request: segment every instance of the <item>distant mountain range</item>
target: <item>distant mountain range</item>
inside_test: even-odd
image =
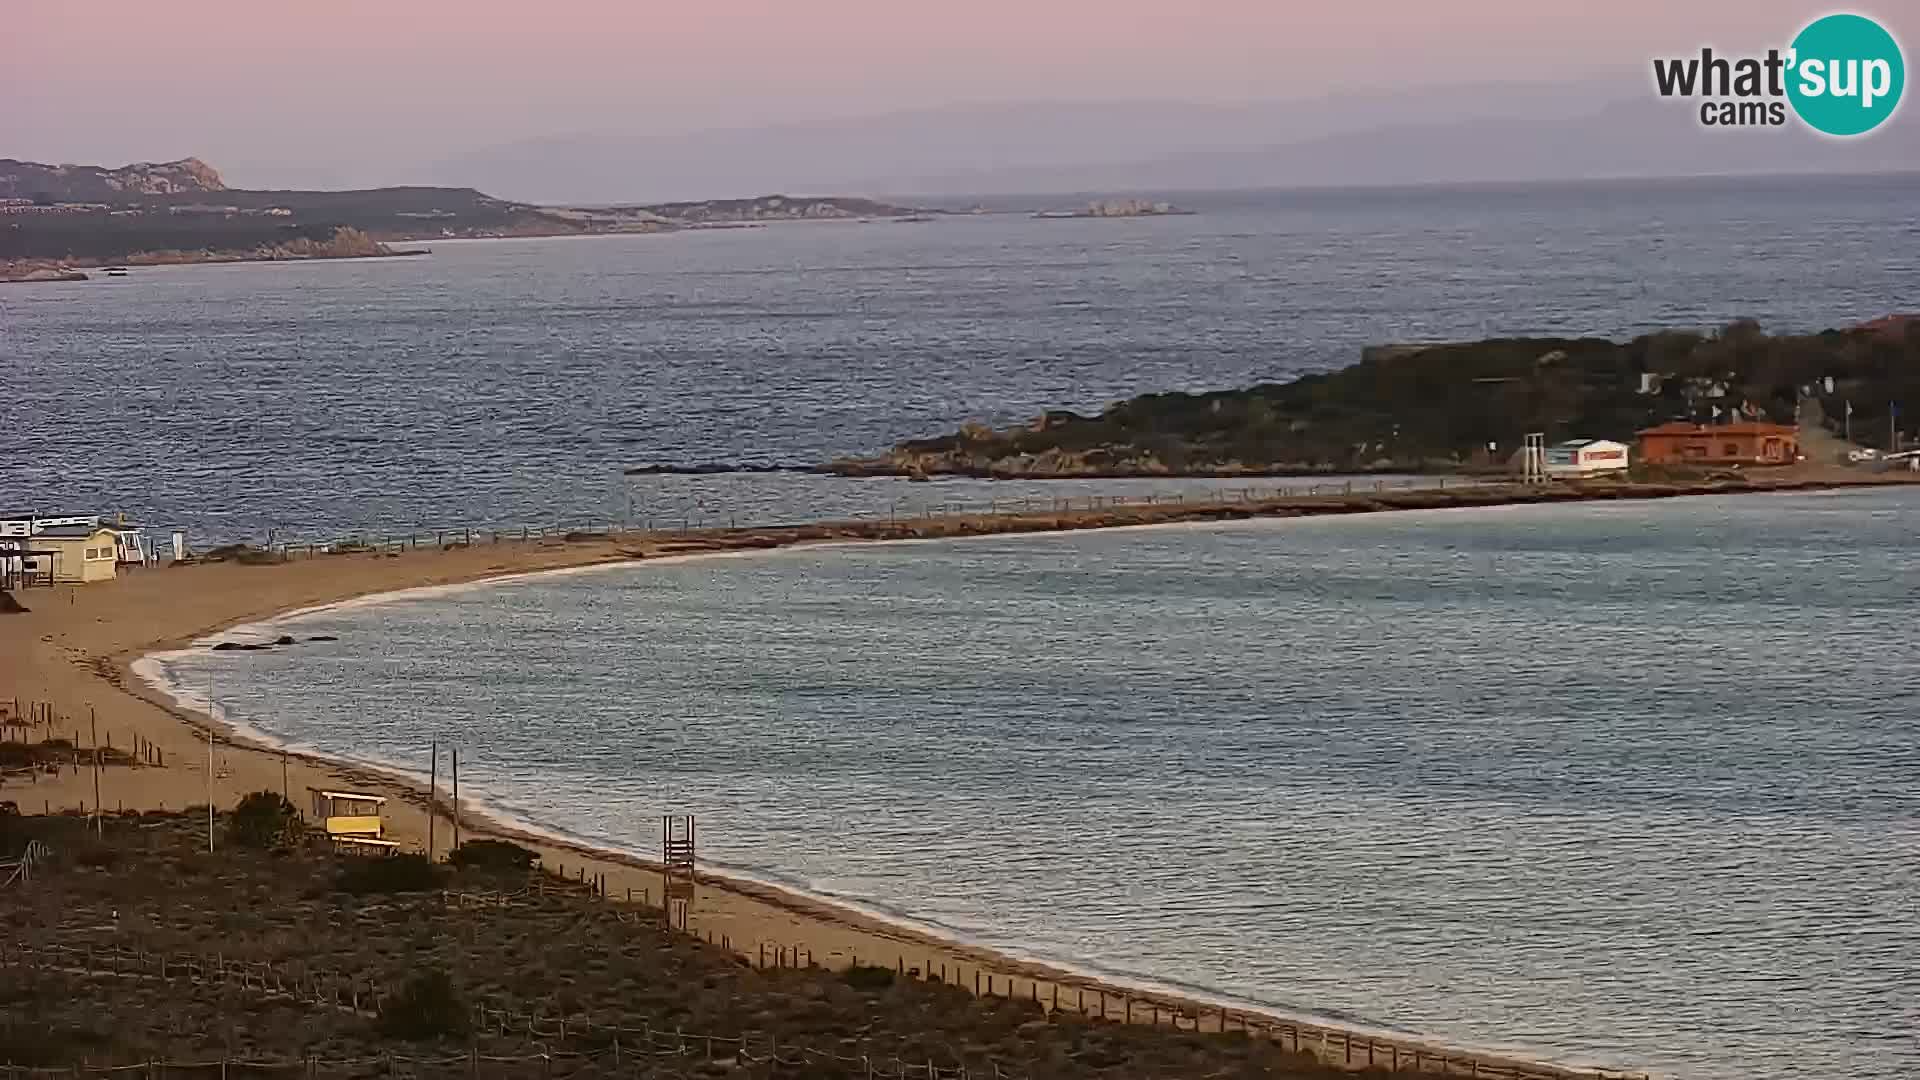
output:
[[[424,177],[536,202],[594,203],[736,196],[771,190],[857,191],[901,196],[1062,192],[1143,192],[1303,186],[1634,177],[1770,172],[1869,172],[1920,169],[1920,121],[1910,109],[1879,134],[1853,143],[1822,139],[1800,128],[1723,131],[1702,127],[1690,105],[1657,99],[1639,71],[1553,85],[1478,84],[1278,103],[1215,105],[1169,102],[996,104],[896,113],[834,122],[653,136],[578,134],[512,142],[450,157],[425,166]]]

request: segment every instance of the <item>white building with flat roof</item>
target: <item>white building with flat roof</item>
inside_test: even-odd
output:
[[[1549,477],[1560,479],[1576,479],[1623,472],[1629,468],[1629,448],[1623,443],[1598,439],[1574,439],[1548,447],[1546,454],[1546,469]]]

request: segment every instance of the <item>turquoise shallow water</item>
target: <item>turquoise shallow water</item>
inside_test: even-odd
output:
[[[704,854],[740,870],[892,911],[970,938],[1111,973],[1571,1060],[1615,1062],[1707,1079],[1920,1076],[1920,666],[1914,659],[1920,492],[1737,497],[1293,520],[936,543],[822,548],[544,577],[300,616],[297,631],[341,638],[258,655],[198,652],[164,662],[180,686],[215,685],[233,716],[292,742],[425,771],[428,739],[461,743],[463,776],[507,812],[582,836],[651,851],[662,811],[699,813]]]

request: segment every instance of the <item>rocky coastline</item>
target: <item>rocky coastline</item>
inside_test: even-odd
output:
[[[89,280],[89,274],[62,264],[22,263],[18,264],[0,263],[0,283],[73,282]]]
[[[396,249],[359,230],[345,227],[336,229],[330,239],[322,240],[301,237],[275,244],[236,249],[164,250],[133,252],[114,260],[100,259],[68,260],[27,259],[0,262],[0,283],[89,281],[87,270],[108,266],[123,267],[218,263],[293,261],[401,257],[431,254],[426,249]]]
[[[1386,473],[1494,474],[1508,471],[1525,433],[1540,432],[1549,444],[1579,437],[1629,441],[1642,429],[1675,420],[1709,423],[1755,420],[1819,425],[1838,435],[1834,419],[1852,411],[1852,430],[1870,445],[1891,446],[1894,441],[1886,403],[1920,398],[1920,319],[1793,336],[1769,336],[1752,323],[1736,323],[1714,334],[1675,330],[1618,342],[1601,339],[1492,339],[1469,343],[1376,346],[1348,368],[1240,389],[1146,394],[1112,404],[1093,416],[1058,410],[1006,428],[968,422],[951,434],[904,441],[879,454],[828,461],[821,471],[844,476],[968,477],[1009,479],[1297,476]]]
[[[977,457],[961,454],[896,452],[877,458],[840,459],[799,471],[852,478],[903,477],[912,480],[931,480],[939,477],[1014,481],[1053,480],[1216,479],[1307,478],[1319,476],[1427,475],[1490,476],[1506,475],[1511,470],[1494,466],[1478,467],[1445,461],[1382,460],[1339,467],[1323,463],[1293,462],[1262,464],[1227,462],[1177,468],[1148,454],[1133,456],[1106,449],[1079,453],[1046,453],[1005,457]],[[689,472],[698,470],[655,468],[654,472]]]

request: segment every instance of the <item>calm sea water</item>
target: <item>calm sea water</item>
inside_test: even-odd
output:
[[[436,243],[429,259],[139,269],[125,279],[0,288],[0,510],[123,510],[161,527],[186,526],[201,539],[317,535],[447,524],[548,522],[625,514],[622,466],[686,459],[808,463],[953,428],[968,417],[1008,423],[1056,406],[1090,410],[1143,391],[1240,386],[1348,364],[1371,342],[1536,333],[1618,335],[1755,316],[1777,329],[1823,329],[1910,308],[1920,265],[1920,196],[1910,176],[1196,196],[1197,217],[1102,221],[960,218],[924,224],[813,224],[647,237]],[[898,498],[872,485],[786,478],[779,486],[718,481],[638,485],[640,511],[803,516]]]
[[[655,851],[659,813],[698,812],[707,858],[824,894],[856,899],[952,933],[1109,973],[1581,1062],[1617,1062],[1703,1080],[1920,1076],[1920,668],[1914,657],[1920,493],[1901,491],[1411,513],[919,544],[809,549],[533,579],[309,615],[295,629],[340,638],[257,655],[197,651],[166,662],[179,685],[215,684],[232,715],[299,744],[425,772],[429,739],[463,745],[463,777],[511,814],[609,844]]]

